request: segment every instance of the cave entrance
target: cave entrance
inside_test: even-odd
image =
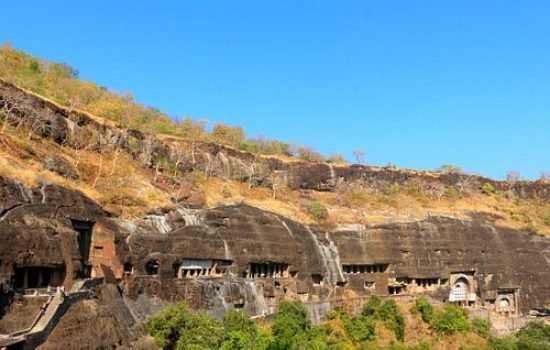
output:
[[[393,285],[389,285],[388,288],[388,294],[393,295],[403,294],[405,291],[405,286],[400,284],[395,284]]]
[[[122,274],[123,279],[131,279],[131,278],[133,274],[134,265],[130,262],[125,262],[123,265],[123,276]]]
[[[313,284],[317,286],[321,285],[321,284],[323,280],[323,275],[319,274],[311,274],[311,276]]]
[[[92,233],[94,222],[85,221],[77,220],[72,220],[73,229],[78,233],[78,238],[79,250],[81,257],[84,262],[88,262],[90,255],[90,249],[92,238]]]
[[[90,249],[92,238],[92,234],[94,222],[78,220],[71,220],[73,226],[73,230],[78,233],[78,239],[79,253],[80,253],[83,265],[83,269],[79,273],[79,277],[86,278],[91,276],[91,264],[89,263],[90,253]]]
[[[14,286],[17,289],[45,288],[49,285],[54,286],[58,286],[62,285],[65,278],[66,270],[64,266],[58,267],[29,266],[31,267],[15,267],[14,272],[15,277]]]
[[[249,278],[287,278],[289,273],[289,265],[285,263],[264,262],[262,263],[250,263],[249,272],[250,270]]]
[[[149,260],[145,265],[145,270],[148,276],[149,275],[158,275],[160,266],[160,264],[158,260]]]
[[[233,262],[229,260],[220,260],[198,259],[184,259],[181,263],[177,262],[176,277],[180,278],[184,278],[204,276],[221,276],[229,274],[229,269]]]

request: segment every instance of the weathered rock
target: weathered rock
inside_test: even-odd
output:
[[[76,170],[72,165],[72,164],[67,161],[63,158],[58,156],[52,156],[44,159],[44,164],[47,169],[60,175],[64,177],[69,178],[75,180],[79,178],[79,176]]]
[[[143,330],[136,326],[134,319],[124,303],[115,285],[107,285],[100,288],[97,299],[88,299],[71,306],[50,335],[45,343],[37,348],[42,350],[57,349],[102,349],[127,348],[140,337]]]

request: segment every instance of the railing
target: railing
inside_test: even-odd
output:
[[[73,291],[68,294],[64,295],[59,294],[49,295],[47,300],[43,305],[43,309],[34,318],[29,327],[15,331],[2,336],[12,338],[21,338],[33,334],[38,334],[46,331],[52,322],[57,322],[61,316],[66,310],[71,305],[89,294],[89,292],[85,289],[94,287],[103,282],[103,278],[91,278],[83,281],[76,291]],[[34,329],[38,324],[46,314],[54,306],[57,308],[53,310],[47,323],[43,327],[42,329]],[[56,296],[61,298],[57,305],[51,305]]]
[[[20,330],[10,333],[10,338],[12,338],[24,335],[28,333],[33,329],[43,316],[45,316],[45,312],[48,308],[54,298],[55,297],[50,295],[47,300],[44,304],[44,311],[41,310],[38,314],[33,320],[33,321],[29,327],[24,329]]]

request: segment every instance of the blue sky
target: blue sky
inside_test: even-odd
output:
[[[510,169],[518,171],[525,177],[533,179],[550,170],[550,2],[546,1],[214,1],[54,1],[9,1],[3,5],[0,27],[0,42],[12,42],[15,47],[49,60],[65,62],[80,70],[80,76],[121,92],[131,91],[138,100],[173,115],[187,115],[244,127],[250,137],[258,135],[308,145],[325,154],[341,153],[351,161],[353,149],[364,149],[368,164],[383,165],[390,161],[403,168],[433,169],[445,163],[457,164],[466,170],[502,179]]]

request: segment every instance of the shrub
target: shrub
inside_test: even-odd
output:
[[[458,306],[448,303],[444,305],[443,309],[435,312],[432,319],[430,323],[430,328],[440,334],[448,335],[468,331],[468,322],[467,315],[466,311],[462,308]]]
[[[448,187],[445,189],[444,196],[451,199],[460,199],[461,197],[461,195],[459,191],[454,187]]]
[[[421,317],[424,322],[429,323],[431,320],[433,316],[433,308],[432,306],[425,298],[421,297],[415,301],[415,305],[412,308],[411,312],[416,313],[420,313]]]
[[[149,334],[153,336],[157,345],[167,350],[176,349],[218,349],[222,338],[222,328],[219,322],[215,319],[209,316],[192,312],[183,301],[162,309],[159,313],[149,318],[146,323],[146,327]]]
[[[516,334],[517,342],[517,348],[523,350],[546,350],[550,349],[550,325],[546,325],[541,322],[530,322],[524,327]]]
[[[471,322],[471,327],[474,332],[480,336],[486,339],[490,337],[490,333],[491,325],[490,321],[478,317],[474,317]]]
[[[380,298],[374,295],[369,298],[369,299],[367,303],[363,306],[362,315],[367,316],[376,316],[377,313],[380,308],[381,302]]]
[[[443,164],[438,170],[443,172],[454,173],[460,173],[462,170],[462,168],[458,166],[451,164]]]
[[[493,338],[490,340],[489,347],[492,350],[519,350],[517,344],[517,340],[512,336],[506,336],[508,337],[498,338]]]
[[[407,194],[411,196],[416,197],[422,196],[423,193],[421,188],[418,184],[412,183],[410,183],[406,185],[404,189]]]
[[[318,222],[327,218],[328,216],[328,210],[325,206],[321,201],[315,201],[310,204],[310,205],[308,209],[309,214]]]
[[[387,300],[380,308],[378,314],[378,318],[385,322],[386,326],[393,331],[395,335],[398,340],[403,341],[405,333],[405,319],[394,300]]]
[[[525,231],[529,233],[534,235],[539,233],[539,231],[538,227],[531,223],[529,223],[522,229]]]
[[[493,186],[489,183],[484,183],[481,189],[482,193],[486,195],[491,195],[495,193],[495,190]]]

